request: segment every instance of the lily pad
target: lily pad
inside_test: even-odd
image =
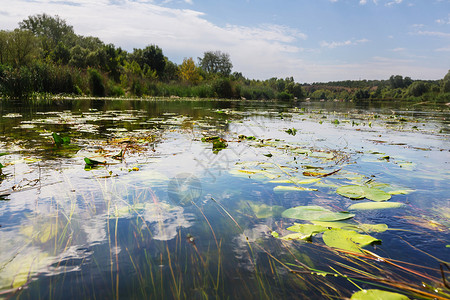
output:
[[[362,290],[357,292],[352,295],[350,299],[353,300],[405,300],[409,299],[407,296],[397,293],[390,292],[376,289],[371,289],[367,290]]]
[[[357,200],[366,198],[375,201],[385,201],[390,199],[391,195],[379,189],[375,188],[370,188],[365,186],[355,185],[349,185],[345,186],[341,186],[335,191],[340,195],[348,198]]]
[[[382,241],[369,235],[360,234],[352,230],[336,229],[331,230],[327,231],[323,234],[323,239],[326,245],[332,247],[350,251],[360,253],[364,253],[360,248],[378,242]]]
[[[287,228],[287,230],[288,230],[303,234],[303,235],[307,235],[312,236],[325,231],[329,229],[328,228],[320,225],[308,224],[297,224],[296,222],[296,224]]]
[[[273,189],[275,192],[280,191],[317,191],[317,189],[311,188],[307,188],[295,186],[281,186],[281,185],[273,188]]]
[[[385,224],[353,224],[345,222],[328,222],[312,221],[313,224],[316,225],[322,226],[326,228],[344,229],[351,230],[367,232],[375,232],[379,233],[388,230],[388,226]]]
[[[285,210],[282,214],[283,217],[296,219],[314,221],[337,221],[341,220],[350,219],[356,215],[346,212],[334,212],[320,206],[316,206],[312,205],[313,206],[299,206]]]
[[[400,208],[406,205],[405,204],[398,202],[365,202],[363,203],[357,203],[352,205],[347,209],[352,210],[372,210],[381,209]]]

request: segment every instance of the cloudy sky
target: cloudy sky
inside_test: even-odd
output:
[[[388,79],[390,75],[410,76],[414,79],[442,79],[450,68],[450,0],[220,0],[0,0],[0,29],[10,30],[16,28],[19,22],[31,15],[44,13],[58,15],[72,25],[77,34],[95,36],[107,43],[112,43],[129,51],[152,44],[158,45],[169,59],[176,63],[181,63],[184,57],[201,57],[205,51],[216,50],[229,53],[234,66],[233,71],[242,72],[244,76],[256,79],[293,76],[296,81],[303,82],[368,79]]]

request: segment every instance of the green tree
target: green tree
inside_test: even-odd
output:
[[[0,64],[5,64],[9,61],[8,54],[9,51],[8,44],[9,33],[7,31],[1,30],[0,33]]]
[[[37,57],[39,56],[40,48],[39,48],[37,39],[31,31],[25,30],[16,29],[13,31],[9,32],[9,36],[7,38],[7,49],[9,61],[8,61],[12,66],[17,67],[28,65]]]
[[[91,92],[93,96],[101,97],[105,96],[105,88],[101,74],[95,69],[90,69],[88,70],[89,76],[89,84]]]
[[[64,43],[60,42],[59,42],[56,47],[50,54],[51,59],[55,62],[59,64],[68,64],[70,60],[71,56],[70,50],[69,49]]]
[[[200,67],[206,72],[212,74],[220,74],[224,76],[230,75],[233,66],[231,62],[229,54],[218,51],[209,51],[205,52],[203,58],[198,58]]]
[[[444,77],[442,81],[442,92],[445,93],[450,93],[450,69],[447,74]]]
[[[413,83],[408,87],[407,94],[412,96],[417,97],[421,96],[425,93],[428,92],[428,88],[426,84],[422,81],[416,81]]]
[[[403,78],[401,75],[392,75],[389,79],[389,83],[391,88],[393,89],[400,88],[404,88],[405,86]]]
[[[156,71],[158,76],[162,76],[165,68],[166,63],[166,59],[163,54],[162,49],[155,45],[150,45],[143,49],[134,49],[134,50],[130,58],[135,61],[140,65],[141,69],[147,73],[149,68],[152,70]]]
[[[19,23],[20,29],[29,30],[36,36],[40,38],[45,57],[49,56],[56,47],[60,42],[67,46],[69,48],[73,45],[73,41],[75,37],[75,34],[72,26],[66,24],[66,21],[57,16],[52,17],[44,13],[45,14],[40,14],[31,16]]]

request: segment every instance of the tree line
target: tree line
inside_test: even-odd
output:
[[[0,92],[3,97],[16,98],[50,94],[77,95],[85,95],[98,97],[147,96],[177,96],[182,97],[268,99],[291,99],[304,97],[302,87],[291,78],[281,79],[276,78],[265,81],[248,80],[239,72],[232,72],[233,67],[229,54],[218,51],[208,51],[195,61],[193,57],[185,58],[179,66],[167,58],[159,46],[152,44],[142,49],[133,49],[132,53],[112,44],[106,44],[96,37],[77,35],[72,27],[59,17],[40,14],[31,16],[19,23],[19,27],[11,31],[0,30]]]
[[[446,102],[450,101],[450,69],[442,80],[413,80],[409,77],[404,77],[400,75],[393,75],[387,80],[365,80],[349,81],[351,80],[322,83],[304,84],[305,96],[315,99],[323,99],[330,100],[334,99],[343,100],[360,100],[373,99],[396,100],[402,99],[407,100],[429,101],[438,102]]]
[[[0,95],[4,98],[18,98],[45,95],[64,95],[106,97],[167,97],[171,96],[184,97],[254,99],[276,99],[287,100],[308,98],[352,100],[390,98],[412,98],[436,97],[449,100],[450,86],[450,71],[441,81],[415,81],[408,77],[392,76],[389,80],[369,81],[364,80],[306,84],[296,83],[292,77],[261,80],[248,79],[239,72],[233,72],[233,66],[229,54],[218,51],[207,51],[199,58],[186,58],[178,65],[167,58],[160,47],[154,44],[129,52],[112,44],[106,44],[96,37],[77,35],[72,27],[59,17],[44,14],[30,16],[18,24],[18,28],[8,31],[0,30]]]

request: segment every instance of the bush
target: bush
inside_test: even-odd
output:
[[[295,97],[293,95],[285,91],[278,93],[277,98],[277,99],[282,100],[291,100]]]
[[[112,85],[110,88],[109,95],[115,97],[121,97],[125,96],[125,92],[122,87],[116,85]]]
[[[213,82],[213,90],[217,95],[220,98],[227,98],[229,99],[233,97],[233,91],[230,79],[226,78],[219,78]]]
[[[104,97],[105,95],[105,87],[103,81],[103,79],[101,75],[96,69],[90,68],[89,70],[88,68],[89,80],[89,84],[90,90],[92,95],[98,97]]]
[[[26,67],[22,67],[18,68],[2,68],[2,75],[0,78],[0,92],[5,96],[13,98],[21,98],[28,97],[33,91],[33,76],[31,71]]]
[[[408,91],[407,93],[412,96],[417,97],[421,96],[428,91],[428,89],[424,82],[420,81],[416,81],[408,87]]]

